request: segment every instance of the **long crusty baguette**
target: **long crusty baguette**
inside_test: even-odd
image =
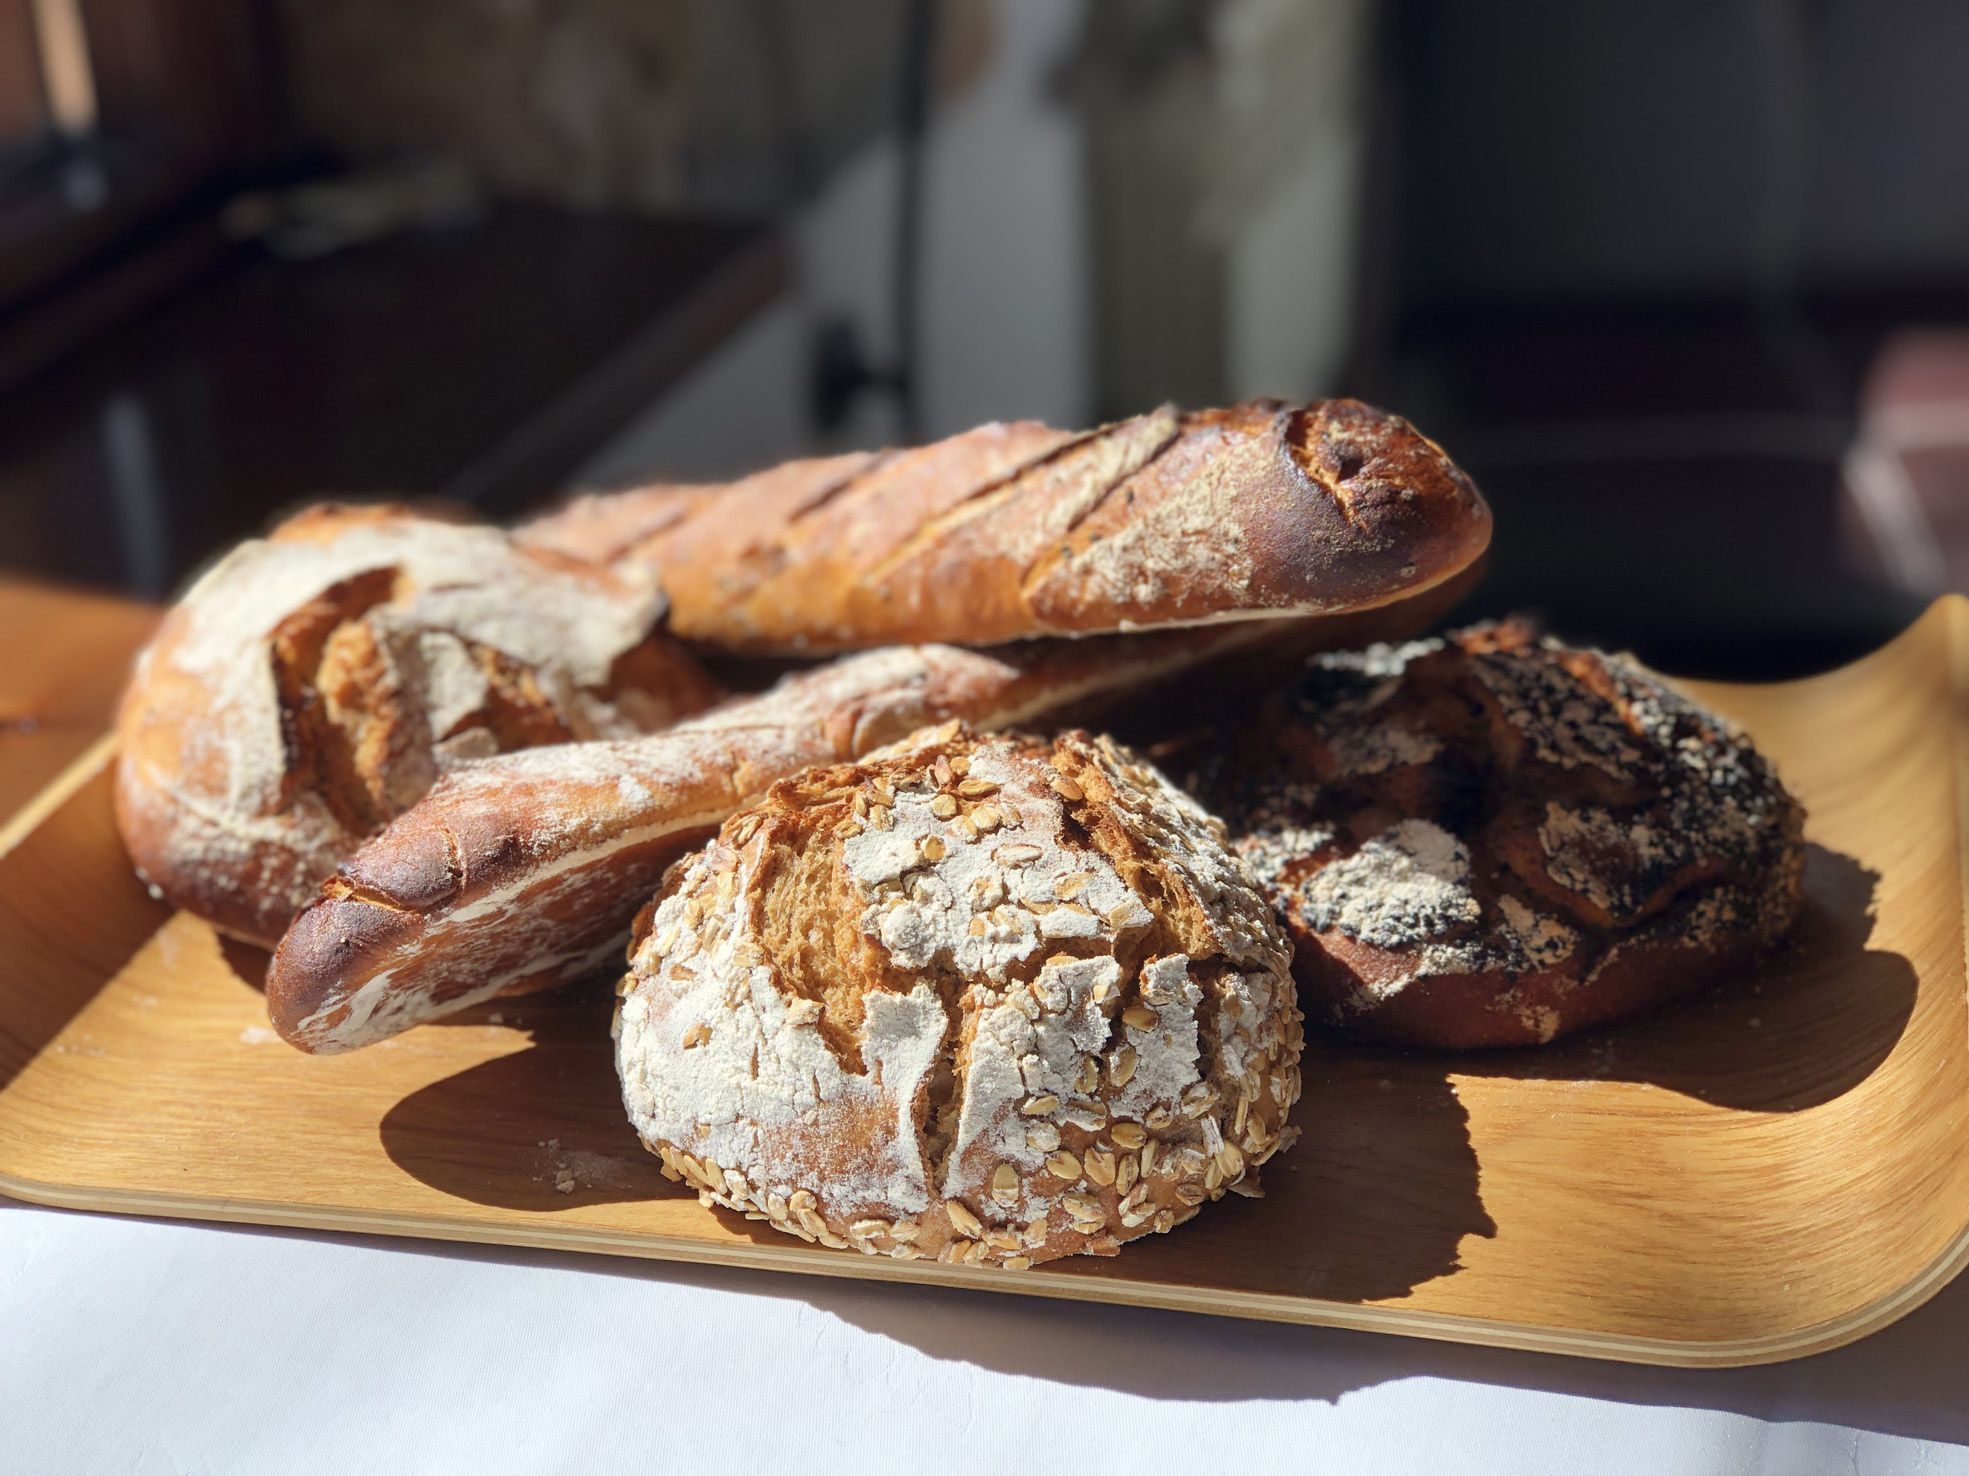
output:
[[[283,1038],[315,1053],[350,1049],[502,993],[553,986],[620,960],[634,913],[653,894],[668,864],[777,780],[813,764],[847,760],[954,716],[986,728],[1033,720],[1104,690],[1119,690],[1196,660],[1200,648],[1228,644],[1227,634],[1163,636],[1104,651],[1107,644],[1047,645],[1005,655],[934,646],[882,649],[787,679],[771,690],[644,739],[564,745],[505,755],[456,770],[343,866],[295,921],[276,952],[265,983],[270,1019]]]
[[[501,994],[553,987],[620,960],[635,912],[652,896],[668,864],[780,779],[811,765],[850,760],[921,728],[959,717],[979,729],[1084,718],[1177,679],[1194,705],[1219,703],[1259,665],[1289,661],[1302,652],[1411,633],[1437,616],[1456,585],[1399,606],[1357,615],[1062,642],[1032,642],[992,652],[929,646],[884,649],[808,671],[661,733],[625,741],[563,745],[492,758],[455,770],[342,866],[293,924],[276,952],[265,983],[270,1019],[286,1040],[314,1053],[348,1050]]]
[[[1371,608],[1414,595],[1467,568],[1488,544],[1490,515],[1474,486],[1437,446],[1399,418],[1352,400],[1293,407],[1269,400],[1193,414],[1167,407],[1083,434],[1029,422],[987,425],[922,448],[794,462],[726,486],[660,486],[582,498],[518,531],[520,540],[601,562],[654,566],[669,593],[671,631],[691,641],[751,654],[838,651],[913,641],[987,645],[1047,635],[1076,635]]]

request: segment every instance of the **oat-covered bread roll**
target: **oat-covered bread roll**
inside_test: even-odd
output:
[[[117,823],[140,874],[169,900],[242,937],[270,945],[344,856],[419,798],[438,776],[465,760],[567,739],[628,736],[661,727],[708,704],[716,690],[688,655],[658,629],[664,598],[651,576],[594,569],[561,555],[518,548],[502,531],[423,517],[402,508],[318,506],[230,552],[185,594],[139,661],[118,717]]]
[[[1237,847],[1273,894],[1295,943],[1295,969],[1313,1013],[1361,1037],[1448,1047],[1536,1044],[1717,981],[1750,962],[1790,927],[1800,901],[1802,811],[1745,736],[1628,658],[1569,648],[1511,621],[1405,646],[1315,658],[1297,686],[1275,698],[1231,756],[1219,760],[1202,790],[1226,817]]]
[[[1283,940],[1267,905],[1223,844],[1221,828],[1155,771],[1109,743],[1074,731],[1057,738],[983,737],[952,723],[855,763],[810,770],[775,786],[762,803],[731,818],[707,848],[679,864],[640,921],[617,1020],[617,1058],[628,1114],[645,1143],[702,1195],[811,1241],[873,1254],[1019,1267],[1074,1253],[1112,1254],[1123,1241],[1180,1223],[1229,1188],[1254,1189],[1254,1170],[1289,1139],[1302,1036]]]
[[[1263,399],[1212,411],[1161,408],[1082,433],[1028,421],[988,424],[922,447],[791,462],[724,486],[663,485],[583,498],[519,530],[519,538],[594,560],[656,568],[672,598],[671,628],[690,641],[755,653],[842,651],[905,641],[972,645],[1238,620],[1342,614],[1413,598],[1466,570],[1488,545],[1491,515],[1468,477],[1434,444],[1399,417],[1349,399],[1298,405]]]

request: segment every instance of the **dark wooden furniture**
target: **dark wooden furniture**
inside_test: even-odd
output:
[[[210,554],[297,502],[335,493],[457,498],[498,517],[554,492],[577,465],[782,288],[786,255],[779,238],[755,226],[586,215],[503,205],[466,224],[400,235],[311,262],[280,262],[253,245],[231,248],[192,286],[107,333],[0,400],[0,565],[162,596]]]

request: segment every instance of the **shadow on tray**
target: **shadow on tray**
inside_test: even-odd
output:
[[[1850,858],[1814,846],[1807,863],[1807,904],[1793,937],[1758,981],[1745,988],[1720,990],[1645,1018],[1536,1050],[1462,1054],[1363,1050],[1310,1037],[1297,1122],[1316,1127],[1267,1173],[1267,1201],[1225,1201],[1170,1242],[1141,1241],[1117,1267],[1079,1261],[1070,1275],[1153,1275],[1159,1255],[1235,1265],[1252,1216],[1289,1214],[1297,1243],[1314,1247],[1290,1270],[1293,1293],[1345,1301],[1386,1299],[1455,1270],[1461,1237],[1494,1233],[1478,1192],[1479,1168],[1451,1077],[1486,1075],[1539,1079],[1644,1081],[1715,1103],[1761,1111],[1795,1110],[1830,1100],[1858,1084],[1890,1054],[1911,1013],[1917,986],[1911,966],[1898,954],[1868,949],[1875,875]],[[383,1145],[405,1171],[445,1193],[504,1208],[546,1210],[685,1192],[663,1181],[623,1120],[607,1039],[608,991],[588,986],[559,995],[495,1002],[453,1018],[463,1024],[505,1023],[528,1031],[529,1046],[421,1088],[391,1109],[380,1126]],[[777,1236],[730,1216],[765,1244]],[[516,1178],[515,1161],[537,1170]]]
[[[539,1211],[682,1195],[685,1190],[660,1178],[656,1159],[645,1151],[625,1118],[617,1088],[609,1032],[613,997],[607,986],[595,981],[559,993],[496,1001],[453,1017],[455,1024],[499,1024],[527,1032],[527,1047],[473,1066],[409,1094],[387,1112],[379,1128],[382,1145],[395,1163],[418,1180],[455,1197],[510,1210]]]
[[[1116,1260],[1078,1260],[1041,1274],[1244,1282],[1254,1240],[1267,1246],[1265,1289],[1344,1302],[1399,1297],[1422,1282],[1454,1272],[1462,1237],[1494,1233],[1477,1192],[1478,1169],[1462,1108],[1440,1067],[1418,1061],[1394,1065],[1309,1042],[1301,1119],[1327,1125],[1268,1168],[1262,1201],[1229,1196],[1178,1234],[1141,1241]],[[663,1179],[623,1118],[607,1040],[607,991],[583,991],[582,996],[536,1005],[529,1047],[432,1083],[396,1103],[380,1125],[381,1142],[397,1166],[434,1188],[474,1202],[527,1212],[686,1194]],[[719,1209],[721,1224],[766,1246],[787,1244],[781,1233]]]
[[[1589,1031],[1540,1049],[1474,1053],[1455,1058],[1458,1074],[1566,1081],[1615,1080],[1644,1082],[1729,1108],[1768,1112],[1796,1111],[1827,1103],[1859,1085],[1892,1053],[1912,1014],[1920,985],[1912,966],[1902,954],[1869,948],[1878,875],[1849,856],[1812,844],[1807,847],[1804,905],[1794,931],[1747,987],[1722,987],[1639,1019]]]
[[[1042,1275],[1157,1276],[1161,1257],[1236,1282],[1255,1242],[1274,1259],[1283,1240],[1299,1294],[1343,1301],[1397,1298],[1424,1281],[1455,1272],[1462,1237],[1495,1233],[1479,1194],[1479,1169],[1450,1073],[1643,1080],[1696,1098],[1756,1110],[1794,1110],[1827,1101],[1858,1084],[1891,1052],[1913,1008],[1916,981],[1905,958],[1867,948],[1875,877],[1849,858],[1814,847],[1808,866],[1808,908],[1792,941],[1761,979],[1547,1051],[1452,1057],[1357,1050],[1309,1040],[1300,1123],[1320,1126],[1268,1172],[1265,1200],[1227,1199],[1173,1237],[1137,1243],[1116,1261],[1082,1261]],[[546,1255],[573,1268],[637,1279],[658,1278],[791,1299],[937,1358],[1073,1385],[1100,1385],[1166,1401],[1329,1400],[1400,1378],[1429,1377],[1832,1426],[1948,1442],[1969,1442],[1969,1408],[1959,1400],[1960,1370],[1969,1359],[1969,1279],[1867,1343],[1794,1364],[1724,1371],[1650,1370],[1543,1355],[1121,1307],[590,1257]],[[399,1166],[447,1194],[522,1210],[685,1194],[660,1178],[621,1118],[607,1044],[608,994],[599,989],[508,1008],[533,1037],[528,1048],[427,1087],[398,1103],[382,1124],[383,1143]],[[778,1235],[720,1211],[723,1223],[766,1244]],[[545,1253],[460,1248],[458,1253],[536,1261]],[[1265,1235],[1258,1221],[1271,1214],[1290,1222],[1290,1236]],[[557,1123],[558,1141],[539,1141],[540,1122]]]
[[[104,879],[92,859],[117,845],[110,807],[110,770],[106,765],[62,808],[68,823],[40,825],[0,856],[0,933],[11,949],[0,969],[0,1093],[52,1042],[104,987],[145,950],[173,914],[167,906],[150,898],[126,866]]]
[[[1296,1148],[1267,1168],[1263,1200],[1225,1199],[1175,1235],[1135,1242],[1116,1260],[1078,1259],[1036,1275],[1180,1281],[1348,1302],[1392,1300],[1457,1269],[1463,1239],[1496,1233],[1480,1194],[1480,1167],[1452,1075],[1644,1081],[1703,1100],[1767,1112],[1822,1104],[1859,1083],[1891,1052],[1914,1006],[1915,976],[1901,956],[1867,949],[1875,877],[1850,859],[1815,847],[1808,861],[1808,905],[1794,938],[1757,984],[1717,993],[1545,1051],[1465,1055],[1363,1050],[1309,1038],[1299,1122],[1310,1129]],[[661,1178],[622,1117],[608,1041],[609,992],[590,987],[558,997],[504,1002],[503,1022],[528,1030],[528,1047],[421,1088],[390,1109],[379,1132],[397,1165],[434,1188],[475,1202],[528,1212],[687,1194]],[[1133,1337],[1139,1313],[1067,1304],[967,1298],[958,1317],[942,1291],[853,1290],[800,1278],[784,1291],[930,1353],[1072,1382],[1108,1382],[1102,1370],[1132,1370],[1119,1383],[1157,1397],[1330,1397],[1393,1372],[1323,1379],[1287,1350],[1306,1350],[1308,1333],[1182,1318],[1181,1337],[1216,1348],[1221,1378],[1164,1389],[1138,1359],[1116,1361],[1101,1349],[1105,1339]],[[1479,1377],[1495,1366],[1525,1371],[1526,1380],[1598,1393],[1619,1387],[1619,1371],[1533,1355],[1455,1350],[1359,1335],[1344,1335],[1363,1366]],[[764,1245],[784,1243],[777,1232],[718,1210],[723,1225]],[[1663,1376],[1675,1380],[1755,1378],[1712,1374]]]
[[[1455,1271],[1462,1236],[1494,1231],[1477,1195],[1477,1166],[1461,1106],[1440,1069],[1418,1062],[1396,1067],[1309,1042],[1302,1120],[1329,1124],[1267,1169],[1263,1201],[1228,1197],[1175,1236],[1150,1238],[1113,1261],[1084,1260],[1045,1274],[1218,1277],[1236,1283],[1254,1235],[1278,1251],[1266,1276],[1267,1289],[1344,1301],[1398,1297],[1419,1283]],[[509,1210],[538,1211],[687,1194],[662,1178],[623,1117],[607,1039],[608,992],[583,989],[578,997],[532,1003],[528,1048],[474,1066],[411,1093],[384,1115],[379,1137],[394,1163],[444,1193]],[[721,1224],[766,1246],[787,1244],[782,1234],[719,1209]],[[1289,1234],[1263,1228],[1265,1219],[1289,1227]]]

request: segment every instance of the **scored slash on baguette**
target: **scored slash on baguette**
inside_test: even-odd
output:
[[[1207,413],[1160,410],[1081,435],[1027,423],[987,426],[917,450],[792,463],[724,488],[655,488],[586,500],[521,532],[521,542],[662,576],[674,635],[754,655],[899,646],[790,678],[772,690],[644,739],[556,747],[462,766],[348,861],[288,929],[268,974],[269,1017],[285,1039],[312,1052],[347,1050],[498,995],[555,986],[618,959],[632,918],[672,861],[772,783],[811,764],[841,761],[953,717],[985,730],[1116,703],[1176,674],[1261,650],[1277,655],[1413,630],[1466,580],[1489,540],[1489,512],[1466,476],[1402,419],[1348,400],[1294,407],[1267,400]]]
[[[1221,410],[1183,413],[1169,406],[1081,434],[1029,422],[987,425],[921,448],[793,462],[725,486],[663,485],[581,498],[519,530],[520,541],[597,561],[655,569],[667,587],[672,632],[694,642],[750,654],[822,653],[920,641],[987,645],[1046,635],[1080,635],[1369,608],[1411,596],[1465,569],[1489,542],[1490,513],[1468,478],[1438,447],[1399,417],[1349,399],[1294,406],[1263,399]]]

